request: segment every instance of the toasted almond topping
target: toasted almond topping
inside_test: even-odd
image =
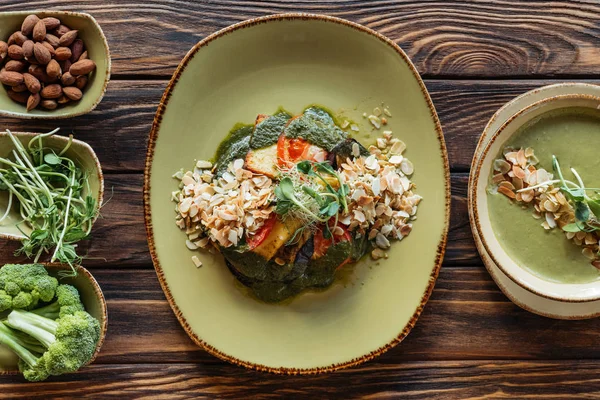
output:
[[[497,191],[512,199],[515,199],[516,196],[514,192],[511,190],[503,186],[499,186]]]
[[[191,258],[194,264],[197,268],[199,268],[203,265],[202,263],[196,255],[195,255],[191,257]]]

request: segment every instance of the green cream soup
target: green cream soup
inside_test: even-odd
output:
[[[600,273],[581,252],[581,248],[567,239],[562,231],[557,228],[547,231],[540,225],[542,221],[532,218],[532,207],[526,207],[510,201],[505,195],[488,193],[488,206],[492,227],[498,240],[510,257],[522,267],[546,280],[563,283],[584,283],[600,279]],[[533,148],[540,163],[535,167],[543,168],[552,173],[552,154],[557,156],[566,179],[574,180],[569,168],[575,168],[581,176],[587,187],[600,187],[600,111],[580,108],[571,108],[545,114],[530,122],[513,135],[505,145],[516,148]],[[503,158],[500,153],[497,158]]]

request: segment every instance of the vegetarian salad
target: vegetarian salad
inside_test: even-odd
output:
[[[367,148],[349,135],[359,127],[346,121],[338,124],[332,114],[322,107],[311,106],[298,116],[282,110],[272,115],[259,115],[253,125],[236,126],[219,147],[213,161],[197,160],[194,170],[177,172],[174,177],[180,181],[179,190],[172,193],[172,200],[176,202],[176,223],[187,235],[186,245],[191,250],[202,249],[223,254],[231,273],[259,299],[268,302],[278,302],[291,297],[308,288],[326,288],[334,282],[337,271],[344,265],[355,262],[368,253],[375,259],[387,257],[386,251],[394,240],[401,240],[411,232],[421,197],[414,192],[415,187],[410,178],[414,170],[412,163],[404,156],[405,144],[388,130]],[[368,118],[374,129],[379,130],[391,115],[388,109],[376,108]],[[203,264],[196,255],[191,258],[198,268]]]

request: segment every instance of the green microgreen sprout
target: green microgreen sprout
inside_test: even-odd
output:
[[[9,157],[0,157],[0,191],[8,191],[8,204],[0,219],[0,224],[8,218],[12,209],[17,208],[21,219],[16,223],[16,227],[25,237],[17,254],[23,254],[37,262],[43,253],[51,253],[50,262],[58,261],[69,264],[73,270],[64,274],[66,276],[76,276],[75,264],[81,262],[82,258],[76,251],[77,242],[89,236],[94,221],[98,215],[99,208],[96,201],[92,196],[87,173],[77,166],[74,161],[64,155],[73,143],[71,134],[68,143],[59,151],[44,146],[44,139],[56,133],[58,129],[49,133],[37,135],[29,141],[26,148],[8,129],[7,133],[14,147]]]
[[[577,182],[570,181],[565,179],[557,158],[553,154],[552,159],[553,170],[558,174],[558,179],[551,179],[519,190],[516,192],[523,192],[553,185],[558,184],[561,191],[570,202],[574,210],[575,222],[566,225],[562,227],[562,231],[575,233],[580,231],[587,232],[600,231],[600,205],[599,188],[586,188],[582,179],[578,173],[574,168],[570,169]],[[595,192],[591,197],[588,192]]]
[[[303,227],[295,232],[290,242],[296,240],[301,233],[319,223],[324,223],[326,228],[324,234],[327,239],[333,236],[329,222],[333,217],[335,220],[332,226],[337,226],[340,212],[347,213],[348,209],[347,197],[349,193],[349,186],[342,182],[340,175],[326,162],[314,162],[305,160],[300,162],[288,170],[282,171],[282,178],[275,190],[277,201],[276,211],[279,215],[296,218],[303,221]],[[335,189],[327,179],[327,176],[336,178],[340,189]]]

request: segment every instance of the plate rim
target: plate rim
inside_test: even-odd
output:
[[[450,222],[450,202],[451,202],[449,161],[441,124],[430,96],[417,70],[405,52],[392,40],[373,30],[357,23],[335,17],[309,13],[284,13],[249,19],[229,26],[208,36],[193,46],[184,57],[176,69],[167,86],[157,109],[149,135],[144,174],[143,200],[144,216],[148,245],[155,271],[162,289],[174,314],[185,331],[195,344],[217,358],[238,366],[253,370],[283,375],[312,375],[335,371],[364,363],[386,352],[402,341],[409,333],[416,323],[431,295],[444,258]],[[207,343],[193,331],[175,302],[168,285],[156,252],[150,203],[150,189],[151,169],[158,133],[167,104],[175,87],[188,64],[199,50],[216,39],[238,30],[269,22],[286,21],[300,21],[298,20],[318,21],[339,24],[372,36],[389,46],[406,64],[417,82],[429,109],[431,117],[434,123],[444,170],[444,195],[445,199],[444,210],[444,224],[441,236],[437,246],[435,262],[425,291],[415,311],[398,335],[389,342],[375,350],[356,358],[327,366],[304,368],[274,367],[241,360],[222,351]]]
[[[474,175],[472,172],[480,156],[480,152],[485,146],[490,137],[495,131],[491,130],[494,122],[499,119],[502,121],[511,117],[514,113],[504,116],[508,109],[517,102],[524,101],[524,104],[530,105],[538,102],[539,100],[530,99],[530,97],[556,89],[565,89],[568,93],[561,93],[564,95],[582,93],[582,90],[600,91],[600,85],[588,82],[577,82],[565,81],[536,87],[521,94],[511,99],[505,103],[491,116],[479,137],[474,154],[472,159],[468,182],[468,207],[469,221],[475,244],[483,264],[494,282],[507,297],[515,304],[525,310],[544,317],[565,320],[577,320],[590,319],[600,317],[600,313],[591,315],[563,316],[556,314],[538,312],[526,303],[517,299],[515,302],[516,296],[509,295],[510,291],[497,281],[495,274],[490,270],[494,267],[501,271],[497,266],[489,267],[484,257],[480,254],[486,251],[480,243],[478,232],[474,227],[474,222],[472,213],[473,205],[472,203],[471,188],[474,182]],[[549,301],[558,301],[537,294],[530,291],[532,294]],[[496,129],[497,131],[505,122],[501,122]],[[592,302],[580,302],[572,304],[584,304]],[[519,285],[518,286],[529,291],[529,290]],[[506,278],[512,281],[509,277]]]

